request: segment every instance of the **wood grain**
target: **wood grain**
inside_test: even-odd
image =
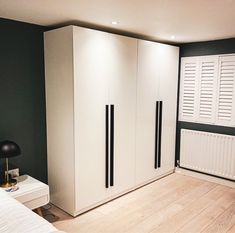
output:
[[[75,218],[73,218],[54,206],[51,211],[60,218],[59,221],[55,222],[54,226],[61,230],[71,233],[162,233],[196,233],[201,232],[208,233],[224,232],[235,233],[235,189],[214,183],[174,173],[157,181],[108,203]]]

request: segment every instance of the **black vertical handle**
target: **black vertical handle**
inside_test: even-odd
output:
[[[110,126],[110,186],[113,186],[114,184],[114,105],[111,105]]]
[[[159,118],[158,137],[159,138],[158,143],[158,167],[161,167],[161,147],[162,131],[162,117],[163,105],[163,101],[160,101],[160,104],[159,109],[160,107],[159,114]]]
[[[157,169],[158,163],[158,123],[159,119],[158,121],[159,113],[159,103],[160,102],[156,101],[156,108],[155,123],[155,157],[154,164],[154,168]]]
[[[106,128],[105,133],[106,131],[105,136],[106,145],[105,152],[105,187],[108,188],[109,188],[109,105],[106,105],[105,121],[106,126],[105,126]]]

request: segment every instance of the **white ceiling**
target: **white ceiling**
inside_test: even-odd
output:
[[[12,19],[47,26],[72,24],[89,25],[94,25],[94,27],[118,30],[141,35],[147,38],[160,41],[181,42],[189,42],[211,40],[235,37],[235,0],[115,0],[23,0],[0,0],[0,17]],[[118,25],[112,25],[111,21],[119,21]],[[170,38],[174,35],[175,39]]]

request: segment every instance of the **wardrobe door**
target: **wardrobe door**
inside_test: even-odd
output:
[[[137,89],[137,106],[136,129],[136,185],[140,184],[152,179],[157,175],[158,169],[156,169],[157,156],[157,149],[156,145],[157,141],[156,134],[156,128],[158,120],[157,108],[158,94],[158,89],[160,74],[160,62],[161,58],[159,52],[160,44],[158,43],[151,42],[140,40],[138,42],[138,66]]]
[[[109,101],[111,106],[110,149],[110,184],[112,187],[112,195],[116,195],[134,187],[135,183],[135,128],[136,106],[136,83],[137,61],[137,40],[135,39],[122,36],[110,35],[110,39],[112,42],[112,46],[111,50],[112,54],[109,77]]]
[[[164,172],[173,171],[174,167],[175,147],[176,118],[177,106],[177,93],[178,73],[179,51],[178,47],[161,44],[159,53],[161,58],[160,82],[159,87],[159,99],[162,105],[161,109],[162,113],[161,134],[161,149],[159,156],[161,160],[160,163],[160,167]]]
[[[75,142],[75,175],[76,197],[76,209],[77,213],[85,210],[106,199],[108,196],[106,184],[108,173],[106,169],[106,158],[107,132],[106,130],[108,118],[107,113],[108,109],[108,88],[111,70],[114,65],[113,52],[113,44],[108,34],[93,30],[75,27],[74,28],[74,75],[75,79],[74,84],[74,94]]]

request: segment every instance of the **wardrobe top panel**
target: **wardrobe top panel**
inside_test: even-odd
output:
[[[153,41],[142,39],[137,38],[124,35],[116,33],[104,31],[102,30],[95,29],[83,27],[82,26],[68,25],[70,26],[66,26],[64,27],[58,28],[44,32],[44,34],[45,34],[49,33],[53,31],[57,31],[62,30],[66,28],[79,29],[91,30],[93,31],[102,32],[107,34],[116,35],[121,37],[125,37],[130,38],[134,40],[141,41],[145,41],[151,43],[155,43],[156,45],[156,43],[160,45],[163,45],[171,47],[179,48],[178,46],[172,45],[167,44],[158,42],[157,41]]]

